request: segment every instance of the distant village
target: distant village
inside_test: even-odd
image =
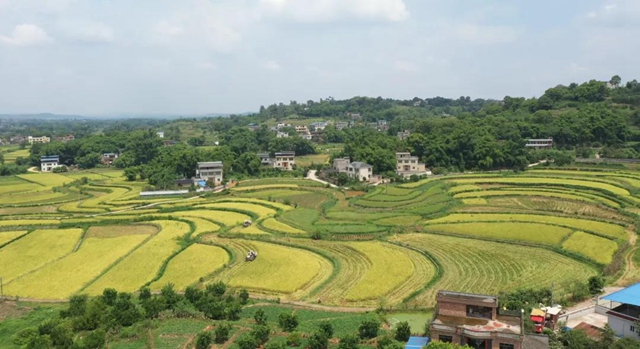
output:
[[[348,121],[320,121],[312,122],[307,125],[293,125],[284,121],[268,128],[279,138],[285,138],[296,136],[309,141],[319,143],[323,141],[326,128],[332,126],[338,131],[356,127],[367,127],[382,132],[388,132],[389,126],[386,120],[364,123],[362,115],[357,113],[347,113]],[[320,176],[325,179],[334,175],[345,174],[352,181],[377,184],[385,181],[380,174],[376,174],[372,165],[349,158],[334,158],[329,169],[321,171]],[[198,162],[194,177],[175,180],[176,187],[183,188],[197,187],[201,190],[211,190],[218,188],[224,184],[224,165],[222,161]],[[406,179],[432,175],[430,169],[415,156],[408,152],[397,152],[395,156],[396,164],[396,174],[400,177]],[[296,155],[294,151],[277,152],[272,155],[268,153],[256,153],[262,167],[277,169],[283,171],[291,171],[296,169]],[[44,135],[40,136],[26,136],[18,135],[5,140],[0,139],[0,145],[17,145],[47,143],[52,142],[52,137]],[[50,172],[61,166],[59,155],[50,155],[40,158],[40,171],[45,172]],[[553,138],[545,139],[527,139],[525,147],[535,149],[549,149],[553,147]],[[105,166],[112,166],[120,154],[111,152],[101,154],[101,163]],[[165,138],[165,131],[157,131],[156,135],[161,138],[164,146],[174,146],[180,142]],[[54,141],[65,142],[74,141],[74,134],[53,137]],[[408,129],[396,133],[399,140],[406,140],[412,135]],[[249,130],[255,131],[262,126],[252,123],[247,126]],[[219,146],[219,141],[214,143]]]

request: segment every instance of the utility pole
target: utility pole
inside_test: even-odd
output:
[[[553,303],[554,293],[554,282],[552,282],[551,287],[551,296],[550,303],[552,303],[548,306],[553,307],[554,307],[554,301]]]

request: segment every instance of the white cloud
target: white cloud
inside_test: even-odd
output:
[[[217,70],[218,68],[216,64],[209,62],[203,62],[199,64],[198,67],[199,68],[203,70]]]
[[[269,70],[278,70],[281,68],[278,62],[274,60],[270,60],[265,63],[264,67]]]
[[[570,64],[570,68],[569,66],[571,72],[576,73],[583,72],[587,70],[587,68],[578,64],[574,62]]]
[[[299,22],[307,23],[328,22],[345,19],[355,19],[394,22],[403,21],[409,17],[409,12],[403,0],[260,0],[260,6],[261,10],[265,15],[286,18]]]
[[[408,61],[402,60],[398,60],[394,62],[393,68],[398,71],[405,72],[416,72],[420,69],[419,68],[415,63]]]
[[[634,0],[611,0],[596,10],[588,12],[585,16],[587,20],[620,26],[623,25],[637,25],[640,14],[640,1]]]
[[[515,29],[511,27],[505,26],[475,25],[476,24],[464,24],[456,27],[454,34],[456,38],[470,43],[483,44],[495,44],[512,42],[517,39],[518,35]]]
[[[21,46],[32,46],[50,43],[53,41],[43,29],[36,25],[32,24],[22,24],[16,26],[13,30],[11,35],[9,36],[0,35],[0,42],[2,42],[10,45]]]
[[[108,25],[99,22],[77,21],[78,22],[69,21],[61,24],[62,29],[71,39],[89,43],[106,43],[113,42],[115,38],[114,30]]]
[[[181,25],[177,25],[170,23],[166,21],[160,21],[154,28],[154,32],[161,35],[166,36],[178,36],[184,34],[185,30],[184,29]]]

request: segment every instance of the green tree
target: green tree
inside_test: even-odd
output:
[[[4,164],[5,161],[4,156],[1,152],[0,154],[0,165]]]
[[[213,340],[211,333],[206,331],[198,334],[196,341],[196,349],[206,349],[210,348],[211,344],[212,344]]]
[[[358,349],[359,341],[359,337],[356,335],[350,334],[352,335],[346,335],[340,338],[339,340],[338,349]]]
[[[112,288],[107,288],[103,290],[102,299],[105,304],[109,306],[114,306],[117,298],[117,290],[116,290]]]
[[[261,162],[259,157],[254,153],[245,153],[240,155],[233,164],[233,169],[235,173],[250,175],[256,175],[260,172]]]
[[[297,315],[296,315],[292,312],[284,312],[279,315],[278,320],[279,326],[286,332],[291,332],[295,330],[297,328],[298,324],[298,320]]]
[[[267,326],[265,325],[255,326],[251,333],[258,345],[261,345],[265,343],[269,340],[270,330],[271,329]]]
[[[614,343],[616,340],[616,334],[608,323],[606,323],[601,333],[600,338],[600,344],[599,342],[600,347],[604,349],[607,348],[612,348]],[[639,345],[637,346],[640,346],[640,342]]]
[[[322,331],[316,331],[308,338],[307,343],[307,347],[310,349],[327,349],[328,347],[328,338],[324,332]]]
[[[332,338],[334,333],[333,325],[328,321],[324,321],[319,324],[319,330],[322,334],[323,332],[328,339]]]
[[[238,345],[239,349],[253,349],[257,348],[258,345],[254,337],[248,334],[245,334],[238,338],[235,342]]]
[[[343,173],[339,173],[336,178],[338,186],[343,186],[347,184],[350,180],[350,178],[346,173],[342,172]]]
[[[87,307],[88,300],[88,296],[83,294],[84,295],[77,295],[71,296],[69,303],[69,308],[60,314],[64,317],[75,317],[84,315]]]
[[[140,289],[138,297],[140,301],[144,301],[150,299],[152,295],[151,292],[150,288],[146,286],[144,286],[140,288]]]
[[[173,309],[174,306],[179,302],[182,297],[174,290],[174,284],[170,283],[167,284],[161,288],[161,291],[160,296],[162,300],[166,305],[168,309]]]
[[[301,345],[302,341],[302,337],[300,333],[298,332],[292,332],[287,336],[286,345],[292,347],[298,347]]]
[[[395,339],[398,341],[403,342],[407,342],[409,339],[411,335],[411,328],[408,322],[406,321],[402,321],[404,322],[400,322],[396,325],[395,334]]]
[[[249,298],[249,294],[247,290],[242,288],[238,295],[239,301],[240,299],[241,304],[246,305],[247,303]]]
[[[606,348],[608,349],[640,349],[640,341],[637,340],[632,338],[623,338],[621,339],[616,341],[609,347]],[[605,349],[604,346],[603,349]]]
[[[95,167],[99,164],[101,163],[101,157],[99,154],[95,153],[90,153],[83,156],[76,158],[76,163],[80,168],[85,169],[90,169]]]
[[[89,349],[100,349],[104,347],[106,343],[106,334],[104,330],[100,329],[95,331],[90,332],[83,338],[82,343],[82,348]]]
[[[597,275],[593,276],[588,279],[588,285],[589,291],[591,295],[597,295],[603,292],[604,284],[605,284],[603,276]]]
[[[561,336],[560,340],[566,349],[585,349],[596,348],[597,346],[596,342],[588,337],[584,331],[578,330],[565,331]]]
[[[375,320],[372,319],[363,321],[359,327],[359,335],[361,339],[369,339],[377,337],[380,325],[380,323]]]
[[[616,88],[618,88],[620,85],[622,80],[620,76],[618,75],[614,75],[609,82],[612,85]]]
[[[263,309],[258,309],[254,314],[253,318],[258,325],[265,325],[267,321],[267,316]]]
[[[141,319],[142,315],[136,305],[132,302],[132,298],[130,293],[121,292],[118,295],[116,302],[114,306],[111,310],[116,323],[123,327],[127,327],[132,325]]]
[[[141,306],[144,311],[144,317],[148,319],[153,319],[157,318],[162,311],[166,309],[166,305],[161,298],[157,296],[152,296],[154,297],[142,300]]]
[[[28,339],[27,344],[22,347],[25,349],[51,349],[52,347],[52,343],[50,337],[47,335],[42,336],[40,335],[36,335],[38,336],[33,336]]]
[[[226,342],[229,338],[231,327],[229,324],[225,323],[220,323],[216,328],[214,331],[215,335],[215,343],[220,344],[222,344]]]
[[[189,286],[185,289],[185,293],[184,295],[187,300],[193,304],[197,304],[199,300],[203,297],[204,293],[200,290],[198,289],[194,286]]]

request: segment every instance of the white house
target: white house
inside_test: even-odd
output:
[[[283,152],[276,152],[275,155],[274,167],[279,168],[285,170],[292,170],[295,165],[295,152],[291,151],[287,151]]]
[[[602,304],[610,309],[606,312],[608,318],[608,322],[612,329],[619,336],[640,339],[640,329],[636,326],[640,320],[640,283],[631,286],[603,297],[597,303]],[[605,303],[601,300],[610,301]]]
[[[286,132],[277,132],[277,138],[288,138],[289,136],[290,135]]]
[[[529,148],[540,149],[549,149],[553,147],[553,139],[551,138],[547,138],[545,139],[527,139],[527,143],[526,143],[525,147]]]
[[[27,140],[29,144],[40,143],[49,143],[50,141],[50,137],[45,136],[37,137],[28,136]]]
[[[340,173],[347,172],[347,169],[350,163],[351,163],[350,158],[346,157],[347,158],[335,158],[333,161],[332,169],[337,172]]]
[[[164,131],[158,131],[157,134],[158,137],[160,138],[164,138]]]
[[[405,140],[409,138],[410,134],[410,132],[409,130],[405,130],[397,133],[397,137],[401,140]]]
[[[362,162],[353,162],[347,166],[347,173],[350,177],[355,179],[359,181],[368,181],[372,178],[373,172],[373,168],[372,166]]]
[[[60,162],[59,157],[58,155],[54,155],[50,156],[42,156],[40,161],[41,167],[41,171],[44,172],[50,172],[55,168],[60,166]]]
[[[426,175],[430,175],[431,173],[426,167],[425,163],[420,163],[418,156],[413,156],[408,152],[397,152],[396,155],[397,167],[396,171],[398,175],[408,178],[413,175],[421,176]]]
[[[215,162],[198,162],[196,170],[196,177],[202,179],[206,181],[212,180],[216,185],[221,184],[223,180],[223,164],[220,160]]]

